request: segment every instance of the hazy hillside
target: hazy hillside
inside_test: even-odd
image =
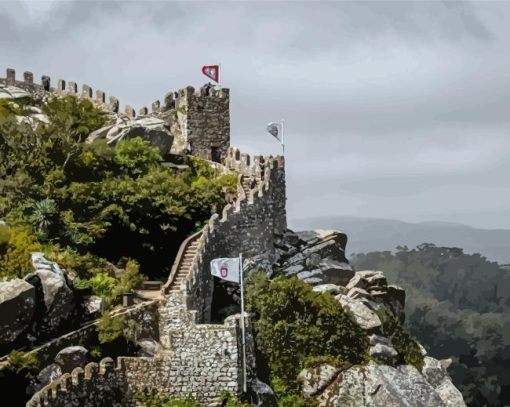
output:
[[[510,263],[510,230],[492,230],[478,229],[460,224],[441,222],[408,223],[395,220],[367,218],[343,217],[316,217],[318,218],[290,219],[290,228],[297,230],[320,228],[328,229],[335,228],[348,234],[347,254],[374,251],[394,250],[396,246],[405,245],[412,247],[425,242],[448,247],[462,247],[466,253],[481,253],[489,259],[503,264]]]

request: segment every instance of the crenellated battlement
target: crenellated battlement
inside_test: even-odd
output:
[[[32,72],[26,71],[23,75],[23,81],[16,80],[16,71],[11,68],[6,68],[6,78],[0,78],[0,84],[7,86],[14,86],[22,89],[35,95],[37,99],[42,99],[49,94],[54,94],[62,96],[67,95],[73,95],[80,98],[88,99],[98,106],[114,113],[119,113],[119,100],[114,96],[110,96],[107,101],[105,92],[101,90],[94,91],[89,85],[83,84],[80,89],[76,82],[57,79],[55,88],[51,86],[52,82],[50,77],[46,75],[42,75],[40,83],[34,83],[34,76]]]
[[[36,393],[26,405],[29,407],[41,407],[49,405],[57,407],[62,406],[62,407],[72,405],[72,400],[96,400],[100,398],[107,402],[109,394],[105,389],[118,390],[125,389],[125,370],[121,358],[118,358],[116,362],[111,358],[108,357],[103,359],[98,363],[92,362],[87,364],[84,368],[78,367],[74,369],[71,373],[65,373]],[[120,404],[122,400],[118,400],[112,399]],[[123,394],[119,392],[115,394]]]

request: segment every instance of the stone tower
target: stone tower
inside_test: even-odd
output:
[[[177,151],[186,151],[192,155],[216,162],[224,162],[227,155],[227,150],[230,145],[230,123],[229,100],[229,89],[215,89],[210,85],[206,85],[197,90],[190,86],[179,91],[176,96],[175,103],[175,109],[180,130],[175,139],[173,149]]]

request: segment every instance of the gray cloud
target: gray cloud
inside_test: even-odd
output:
[[[505,153],[510,148],[509,129],[510,76],[508,51],[510,3],[423,2],[132,2],[72,2],[47,3],[0,3],[0,41],[3,61],[21,72],[26,69],[98,87],[134,106],[148,105],[169,90],[204,83],[199,70],[204,63],[222,62],[224,85],[231,88],[232,142],[249,153],[278,153],[278,144],[263,132],[265,123],[285,116],[287,125],[288,210],[292,218],[328,214],[399,218],[406,220],[456,220],[479,226],[510,226],[506,204],[510,203],[507,175],[510,165]]]

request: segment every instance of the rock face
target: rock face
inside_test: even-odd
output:
[[[372,361],[364,366],[352,366],[344,371],[329,365],[303,370],[299,376],[305,394],[308,398],[312,397],[317,401],[319,406],[336,407],[363,407],[373,406],[396,407],[432,407],[451,406],[461,407],[465,405],[460,394],[450,381],[437,383],[425,374],[421,374],[416,368],[410,365],[402,365],[395,367],[377,364]],[[441,376],[437,373],[431,373],[434,379]]]
[[[69,287],[64,273],[57,263],[46,260],[41,252],[34,252],[32,255],[32,262],[35,272],[25,278],[42,291],[45,311],[40,321],[38,330],[43,334],[49,334],[56,331],[69,322],[76,310],[73,291]]]
[[[165,121],[154,117],[142,117],[132,120],[127,119],[125,116],[120,116],[117,120],[116,124],[104,127],[95,131],[89,135],[86,141],[90,143],[97,139],[105,138],[109,144],[115,144],[120,141],[136,137],[140,137],[148,142],[152,145],[159,148],[161,154],[163,155],[169,152],[172,146],[173,141],[173,137],[167,128]]]
[[[27,98],[27,99],[31,98],[31,94],[23,89],[12,86],[7,86],[0,84],[0,99],[18,99]]]
[[[38,270],[35,274],[39,280],[44,294],[44,303],[46,307],[45,313],[41,322],[41,331],[47,333],[59,330],[62,326],[66,324],[75,311],[74,295],[71,289],[67,286],[65,278],[48,270]]]
[[[27,275],[22,279],[16,279],[0,283],[0,349],[8,352],[14,348],[26,345],[30,342],[51,337],[60,333],[62,329],[75,327],[77,309],[73,292],[67,281],[65,274],[56,263],[48,261],[42,253],[32,253],[32,264],[35,271]]]
[[[105,301],[101,298],[97,296],[93,295],[90,296],[84,300],[83,305],[85,309],[86,314],[91,317],[97,316],[100,313],[106,309],[106,305]]]
[[[31,382],[29,388],[30,393],[34,393],[38,391],[51,382],[55,380],[62,375],[62,371],[60,366],[56,363],[52,363],[41,370],[37,375]]]
[[[17,340],[21,335],[27,331],[34,316],[35,304],[35,287],[21,279],[16,279],[0,283],[0,347],[8,345]]]
[[[315,285],[330,283],[340,285],[345,285],[355,275],[345,256],[345,247],[347,240],[346,235],[338,231],[324,230],[315,230],[295,233],[288,231],[283,237],[278,246],[279,263],[278,270],[289,276],[294,276],[310,284]]]
[[[405,292],[402,288],[392,285],[387,285],[387,280],[383,273],[379,271],[358,271],[345,287],[348,291],[346,296],[337,298],[343,305],[349,306],[355,315],[357,314],[356,310],[351,307],[361,308],[353,303],[362,304],[366,307],[375,312],[382,307],[386,309],[402,322],[405,318],[404,308],[405,302]],[[344,297],[354,300],[354,303]]]
[[[55,361],[61,368],[63,373],[71,372],[74,368],[78,367],[82,367],[86,365],[88,361],[88,350],[81,346],[72,346],[62,349],[55,357]]]

